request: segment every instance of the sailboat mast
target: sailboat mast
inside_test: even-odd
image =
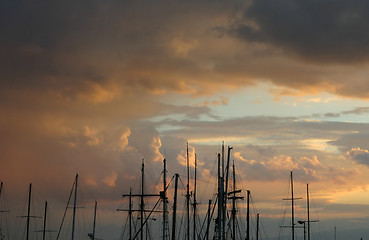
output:
[[[129,209],[128,213],[129,217],[129,240],[132,240],[132,190],[130,187],[129,200]]]
[[[308,222],[307,220],[308,224],[308,240],[310,240],[310,214],[309,199],[309,184],[307,184],[307,214]]]
[[[250,190],[247,190],[247,220],[246,218],[247,222],[247,225],[246,240],[250,240]]]
[[[256,240],[259,240],[259,224],[260,218],[259,220],[260,217],[258,212],[257,217],[257,223],[256,236]]]
[[[218,234],[217,232],[218,238],[216,239],[221,240],[222,221],[221,219],[222,217],[222,196],[221,179],[221,164],[220,155],[218,152],[218,217],[217,228]]]
[[[78,174],[76,174],[75,181],[75,186],[74,186],[75,188],[74,197],[73,214],[72,231],[72,235],[71,239],[74,240],[75,223],[76,207],[77,198],[77,194],[78,178]]]
[[[162,239],[165,240],[166,240],[166,232],[167,210],[167,206],[166,189],[166,184],[167,186],[166,179],[166,172],[167,174],[166,165],[166,160],[164,157],[163,164],[164,162],[163,179],[163,213],[162,234]]]
[[[177,195],[178,181],[179,175],[177,172],[175,175],[175,186],[174,195],[173,208],[172,231],[172,240],[176,240],[176,218],[177,202]]]
[[[236,238],[236,210],[235,206],[236,196],[236,187],[235,170],[235,165],[233,160],[233,190],[232,207],[232,221],[233,239],[235,240]]]
[[[196,240],[196,214],[197,202],[196,198],[197,184],[197,156],[195,153],[195,164],[194,181],[194,191],[193,196],[194,200],[193,205],[193,240]]]
[[[95,234],[96,220],[96,215],[97,205],[97,201],[95,201],[94,210],[94,214],[93,229],[93,239],[91,240],[95,240]]]
[[[140,222],[141,228],[140,235],[140,239],[143,240],[143,229],[144,223],[143,225],[144,219],[143,221],[144,213],[144,159],[142,159],[141,177],[141,196],[140,213]]]
[[[225,185],[224,187],[225,179],[225,167],[224,163],[225,157],[224,158],[225,154],[224,141],[222,143],[222,179],[221,184],[222,190],[221,188],[222,196],[222,224],[221,222],[222,228],[222,240],[225,240],[225,236],[226,214],[226,202]]]
[[[46,227],[47,219],[46,221],[47,217],[47,205],[48,205],[47,201],[45,201],[44,214],[43,230],[43,238],[41,239],[45,240],[46,238],[45,239],[46,235]]]
[[[212,201],[213,200],[209,199],[208,206],[207,221],[206,236],[206,240],[209,240],[209,229],[211,221],[211,205]]]
[[[295,233],[294,235],[295,230],[294,215],[294,199],[293,182],[293,175],[292,170],[290,174],[291,180],[290,178],[291,182],[291,199],[292,203],[291,205],[292,209],[291,213],[292,211],[291,218],[293,219],[291,219],[292,235],[292,240],[294,240]]]
[[[283,227],[290,227],[292,231],[291,232],[292,236],[292,240],[296,239],[295,238],[295,221],[294,204],[295,206],[294,201],[296,200],[303,199],[301,198],[294,198],[294,194],[293,177],[293,173],[291,170],[290,175],[290,182],[291,194],[291,198],[284,199],[282,200],[287,200],[291,201],[291,226],[280,226]]]
[[[228,192],[229,172],[230,156],[230,152],[233,147],[228,146],[227,156],[227,160],[225,172],[225,180],[224,199],[223,220],[224,218],[223,230],[225,233],[225,225],[227,209]]]
[[[30,218],[30,214],[31,200],[31,196],[32,184],[30,183],[29,187],[28,202],[27,218],[26,233],[26,240],[30,239],[29,238],[29,232]]]
[[[189,207],[190,203],[190,194],[189,189],[190,185],[189,180],[190,175],[189,166],[189,158],[188,145],[188,141],[187,144],[186,158],[187,172],[187,184],[186,201],[186,205],[187,223],[187,230],[186,239],[189,240],[190,238],[190,211]]]

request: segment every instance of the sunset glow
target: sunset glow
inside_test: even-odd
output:
[[[224,1],[68,1],[32,1],[17,0],[0,2],[0,179],[5,186],[0,198],[0,210],[11,210],[0,215],[7,218],[10,239],[24,239],[16,229],[25,229],[25,220],[16,216],[24,216],[28,185],[33,183],[35,214],[42,215],[44,201],[48,201],[51,215],[50,229],[58,229],[75,176],[79,174],[90,227],[94,200],[99,203],[98,236],[104,239],[119,239],[128,213],[115,211],[128,206],[127,198],[122,198],[122,194],[140,191],[141,165],[144,158],[146,191],[156,193],[162,189],[163,158],[167,159],[168,181],[178,172],[182,181],[186,183],[186,146],[188,142],[192,182],[194,177],[195,153],[198,160],[197,171],[200,222],[205,219],[208,200],[215,196],[217,177],[217,154],[222,152],[222,142],[233,147],[231,161],[236,164],[237,183],[243,194],[249,189],[252,193],[254,211],[261,214],[269,240],[277,240],[284,208],[291,203],[281,200],[289,195],[289,172],[294,174],[296,196],[304,199],[295,203],[299,220],[305,218],[307,183],[311,192],[312,218],[320,220],[319,224],[312,224],[313,239],[332,239],[334,226],[343,240],[359,239],[369,234],[369,41],[369,2],[358,1],[240,0]],[[168,190],[169,205],[172,212],[173,185]],[[241,217],[245,214],[244,200],[239,208]],[[147,208],[156,204],[154,199],[147,201]],[[303,239],[302,231],[298,230],[298,239]],[[5,221],[0,221],[0,229],[4,228]],[[180,197],[183,204],[185,191]]]

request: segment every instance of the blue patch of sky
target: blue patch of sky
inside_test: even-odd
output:
[[[353,110],[360,107],[369,107],[369,102],[364,100],[343,98],[341,97],[326,93],[321,93],[317,95],[299,96],[280,96],[277,101],[270,91],[270,86],[263,85],[253,87],[244,89],[234,94],[227,96],[230,102],[226,105],[219,105],[212,108],[213,114],[225,118],[229,118],[251,116],[263,116],[286,117],[299,117],[309,119],[327,121],[363,122],[369,122],[369,113],[355,114],[344,114],[343,112]]]
[[[355,113],[343,113],[362,107],[369,107],[369,101],[357,99],[344,98],[339,96],[327,93],[321,93],[317,95],[295,96],[279,96],[278,100],[271,92],[273,86],[265,84],[260,84],[255,86],[241,89],[232,93],[228,93],[220,92],[211,96],[189,98],[188,96],[168,95],[161,101],[180,106],[200,106],[206,103],[211,110],[211,114],[203,114],[193,121],[221,121],[225,119],[237,118],[251,116],[295,117],[305,120],[332,121],[347,122],[369,123],[369,113],[353,114]],[[165,119],[178,120],[176,121],[189,120],[185,114],[177,113],[163,116],[156,116],[147,120],[158,123]],[[157,128],[160,130],[178,129],[178,126],[162,125]],[[223,97],[229,100],[227,104],[210,105],[215,101],[221,102]]]

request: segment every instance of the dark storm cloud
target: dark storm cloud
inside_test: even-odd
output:
[[[177,57],[168,52],[172,40],[181,35],[192,39],[197,29],[202,33],[207,31],[206,27],[202,28],[203,24],[195,27],[190,23],[200,21],[205,22],[208,17],[220,14],[225,8],[220,2],[174,2],[166,1],[155,2],[146,1],[142,2],[126,1],[74,1],[52,2],[40,0],[35,2],[21,1],[14,3],[0,3],[0,70],[1,83],[5,87],[56,89],[63,94],[77,94],[85,89],[85,82],[91,82],[103,85],[111,81],[117,82],[126,89],[142,89],[149,92],[161,90],[188,91],[182,84],[177,81],[178,75],[188,79],[199,74],[203,74],[196,64],[183,58]],[[204,9],[209,11],[204,15]]]
[[[369,39],[369,2],[357,0],[351,1],[337,0],[315,0],[311,1],[295,0],[255,0],[250,7],[245,10],[243,20],[235,25],[234,32],[237,36],[248,41],[252,41],[270,44],[280,47],[287,52],[297,55],[301,58],[305,59],[330,62],[355,62],[368,60],[369,47],[368,43]]]

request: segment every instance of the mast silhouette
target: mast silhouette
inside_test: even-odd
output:
[[[225,179],[225,170],[224,159],[225,161],[224,155],[225,157],[224,140],[222,143],[222,168],[221,172],[222,176],[221,187],[222,205],[221,203],[222,211],[221,225],[222,227],[222,240],[225,240],[225,231],[226,207],[226,203],[225,186],[224,187]]]
[[[233,191],[229,192],[228,193],[228,199],[231,199],[232,201],[232,209],[231,213],[232,221],[232,238],[233,240],[236,239],[236,212],[237,214],[236,205],[236,200],[239,199],[243,199],[243,197],[236,196],[236,194],[241,192],[241,190],[236,190],[236,186],[235,169],[235,165],[233,160]]]
[[[132,190],[130,187],[129,200],[129,213],[128,211],[129,215],[129,240],[133,239],[132,238]]]
[[[78,178],[78,174],[76,174],[75,181],[74,198],[73,213],[72,230],[72,235],[71,239],[74,240],[75,223],[76,207],[77,198],[77,194]]]
[[[190,173],[189,168],[189,158],[188,145],[188,141],[187,144],[186,158],[187,174],[187,184],[186,201],[186,206],[187,224],[187,230],[186,239],[189,240],[190,240],[190,205],[190,190],[189,192],[190,184],[189,178]]]
[[[250,240],[250,190],[247,190],[247,211],[246,220],[247,224],[246,235],[246,240]]]
[[[258,212],[257,214],[257,221],[256,236],[256,240],[259,240],[259,225],[260,217]]]
[[[193,240],[196,240],[196,215],[197,201],[196,197],[197,185],[197,156],[195,153],[195,165],[194,180],[194,184],[193,203]]]
[[[95,235],[96,221],[96,215],[97,205],[97,201],[95,201],[94,210],[94,216],[93,227],[93,231],[92,235],[93,233],[92,240],[95,240]]]
[[[225,233],[225,225],[227,209],[227,199],[228,199],[227,195],[228,191],[229,175],[230,156],[230,153],[233,148],[233,147],[228,146],[227,156],[227,160],[225,172],[225,182],[224,197],[224,201],[223,218],[224,220],[223,227],[224,225],[223,230]],[[224,146],[224,141],[223,144]],[[223,148],[224,150],[224,147]]]
[[[291,198],[289,199],[282,199],[285,200],[290,200],[291,202],[291,226],[287,226],[287,227],[291,227],[292,240],[296,239],[295,238],[295,223],[294,206],[294,201],[303,198],[294,198],[294,194],[293,179],[293,173],[291,170],[290,174],[290,178],[291,194]],[[283,225],[282,227],[284,227]]]
[[[206,240],[209,240],[209,229],[211,221],[211,207],[212,201],[210,198],[208,204],[207,220],[206,235]]]
[[[310,206],[308,205],[310,205],[309,201],[310,203],[309,197],[310,199],[309,194],[309,184],[307,184],[307,194],[306,192],[307,196],[307,219],[309,220],[305,221],[304,226],[305,226],[306,221],[308,226],[307,228],[308,230],[308,240],[310,240],[310,231],[311,233],[310,224],[312,222],[319,222],[319,220],[310,220]],[[304,228],[305,230],[305,227]]]
[[[46,221],[47,215],[47,203],[48,205],[47,201],[45,201],[44,214],[43,230],[43,235],[42,239],[45,240],[46,238],[45,239],[46,235],[46,227],[47,219]]]
[[[143,240],[143,229],[144,223],[143,225],[144,218],[143,220],[144,216],[143,217],[144,213],[144,159],[142,159],[141,177],[141,196],[140,213],[140,221],[141,229],[140,236],[140,240]]]
[[[3,234],[3,230],[1,224],[0,227],[0,239],[2,239],[6,236]],[[1,180],[0,185],[0,200],[1,202],[1,198],[3,189],[3,183]],[[0,208],[0,213],[5,213],[9,212],[9,210],[1,209]],[[7,230],[6,234],[9,235],[9,233]],[[5,205],[4,206],[5,208]],[[8,237],[9,239],[9,236]]]
[[[31,204],[32,188],[32,183],[30,183],[29,186],[28,196],[28,200],[27,215],[25,216],[19,216],[22,218],[26,218],[26,240],[27,240],[31,237],[29,235],[30,227],[30,219],[33,218],[40,218],[42,217],[32,216],[31,215]],[[4,211],[2,212],[6,212],[8,211]]]
[[[31,199],[32,185],[30,182],[29,187],[28,202],[27,216],[26,231],[26,240],[30,239],[29,238],[29,233],[30,217],[31,217],[30,215]]]
[[[310,240],[310,213],[309,198],[309,184],[307,184],[307,214],[308,222],[307,220],[308,224],[308,240]]]
[[[172,231],[172,240],[176,240],[176,218],[177,202],[177,195],[178,181],[179,175],[177,172],[175,175],[175,184],[174,197],[173,208]]]
[[[222,230],[222,201],[223,197],[222,196],[222,189],[221,184],[222,186],[221,168],[221,163],[220,154],[218,153],[218,191],[218,210],[217,229],[217,239],[220,240],[221,240],[222,234],[221,236]]]
[[[163,163],[164,167],[163,174],[163,189],[162,194],[163,208],[163,212],[162,235],[163,235],[162,238],[164,240],[166,240],[166,236],[167,218],[167,197],[166,190],[167,192],[166,174],[167,173],[166,166],[166,160],[164,157]]]

